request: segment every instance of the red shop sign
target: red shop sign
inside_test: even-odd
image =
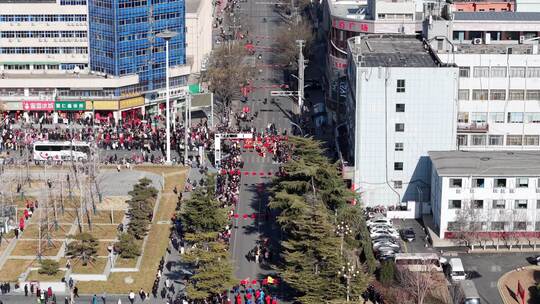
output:
[[[22,101],[23,109],[25,111],[53,111],[54,109],[54,101]]]
[[[369,25],[368,23],[364,23],[352,21],[339,20],[333,19],[332,21],[332,25],[335,29],[336,28],[349,31],[360,32],[369,32]]]

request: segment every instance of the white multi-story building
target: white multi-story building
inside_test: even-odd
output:
[[[390,35],[367,35],[348,39],[349,58],[348,67],[349,91],[346,108],[343,112],[348,113],[346,123],[346,134],[341,134],[342,154],[350,165],[344,170],[345,178],[351,180],[353,188],[361,194],[363,203],[368,206],[379,205],[394,205],[402,202],[413,201],[424,202],[429,200],[429,164],[427,152],[431,150],[447,150],[454,149],[456,145],[457,90],[458,72],[457,67],[440,62],[427,45],[414,36]]]
[[[537,38],[540,33],[540,13],[490,12],[456,12],[445,18],[433,18],[426,22],[424,32],[426,37],[431,43],[432,48],[436,49],[441,60],[447,63],[455,63],[460,69],[459,76],[457,130],[457,140],[459,148],[465,150],[540,149],[540,58]]]
[[[479,234],[490,232],[503,232],[526,236],[540,236],[534,232],[540,232],[540,153],[523,151],[445,151],[441,152],[428,152],[432,164],[431,179],[431,198],[433,217],[436,232],[440,238],[452,238],[459,237],[458,232],[473,232]]]
[[[77,66],[80,71],[88,68],[88,28],[86,0],[0,0],[0,72],[19,73],[53,73],[65,70],[73,71]]]
[[[191,73],[198,73],[202,70],[206,69],[209,54],[212,50],[212,20],[213,6],[211,1],[195,0],[186,0],[186,53],[188,64],[191,64]]]

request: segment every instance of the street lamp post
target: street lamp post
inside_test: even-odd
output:
[[[167,29],[164,31],[157,34],[156,36],[165,40],[166,44],[166,163],[171,165],[171,151],[170,118],[170,95],[169,84],[170,80],[169,79],[170,75],[169,70],[169,41],[177,35],[178,33]]]
[[[350,300],[350,286],[351,282],[359,273],[359,272],[354,265],[352,265],[348,262],[347,261],[347,266],[342,266],[341,270],[339,271],[338,272],[338,276],[342,276],[346,281],[346,301],[349,302]]]
[[[348,235],[352,234],[352,230],[350,228],[346,223],[342,222],[336,226],[336,232],[340,237],[341,241],[340,248],[340,254],[343,255],[344,238],[347,234]]]

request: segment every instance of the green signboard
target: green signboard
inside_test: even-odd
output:
[[[85,101],[56,101],[54,105],[54,109],[57,111],[83,111],[86,109],[86,105]]]
[[[201,92],[201,89],[199,84],[197,83],[198,84],[193,84],[189,85],[189,92],[192,94],[196,94]]]

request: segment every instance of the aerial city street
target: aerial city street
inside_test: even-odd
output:
[[[540,304],[540,2],[536,0],[290,0],[0,0],[0,304],[112,303],[199,304],[358,303],[367,304]]]

